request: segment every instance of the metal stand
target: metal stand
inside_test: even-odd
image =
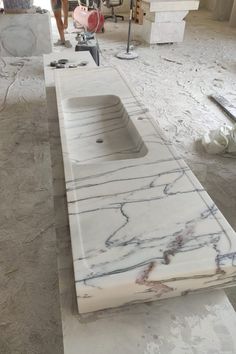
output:
[[[120,18],[123,22],[124,20],[124,16],[120,15],[116,15],[114,9],[113,5],[111,8],[112,8],[112,12],[111,15],[106,15],[104,16],[105,20],[110,18],[114,20],[115,23],[117,23],[117,19]]]
[[[116,57],[120,59],[124,59],[129,60],[135,59],[139,56],[138,55],[136,52],[132,51],[130,51],[130,42],[131,26],[132,22],[133,8],[133,0],[130,0],[130,8],[129,23],[128,32],[127,47],[126,51],[116,54]]]

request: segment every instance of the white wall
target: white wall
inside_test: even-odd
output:
[[[201,7],[203,7],[213,12],[213,18],[216,20],[224,21],[228,21],[230,18],[230,16],[234,0],[201,0],[200,5],[201,3]]]
[[[33,2],[35,6],[39,6],[44,9],[51,10],[51,4],[50,0],[34,0],[34,2]]]
[[[115,13],[119,14],[128,13],[129,11],[129,0],[123,0],[123,4],[120,6],[115,8]],[[34,4],[35,6],[39,6],[42,8],[49,10],[51,10],[51,4],[50,0],[34,0]],[[110,14],[111,13],[111,9],[109,9],[106,7],[102,5],[102,12],[106,14]]]

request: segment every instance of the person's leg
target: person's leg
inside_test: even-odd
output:
[[[64,43],[65,41],[64,31],[64,27],[61,15],[61,10],[57,10],[59,11],[55,11],[54,14],[56,21],[58,30],[60,37],[61,42]]]
[[[54,17],[55,17],[58,30],[60,37],[61,42],[64,43],[65,43],[64,30],[64,25],[62,19],[62,15],[61,10],[62,12],[61,5],[61,0],[51,0],[52,9],[54,13]]]
[[[64,29],[67,29],[68,25],[68,10],[69,6],[68,4],[68,0],[60,0],[62,1],[62,5],[64,20]]]

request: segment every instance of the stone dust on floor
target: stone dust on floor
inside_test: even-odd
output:
[[[211,129],[215,129],[224,124],[232,124],[231,120],[207,97],[212,94],[220,94],[236,104],[236,28],[229,27],[228,23],[212,20],[210,11],[202,11],[191,12],[187,17],[184,43],[159,45],[148,45],[143,43],[141,39],[142,26],[133,23],[131,38],[136,52],[140,55],[138,59],[129,61],[117,59],[115,54],[125,49],[126,45],[128,25],[127,21],[115,23],[105,21],[105,33],[96,34],[101,52],[100,55],[101,65],[117,66],[129,83],[138,97],[150,111],[157,122],[196,175],[231,225],[236,231],[236,171],[235,156],[226,155],[218,156],[206,155],[198,141],[203,134]],[[74,47],[76,43],[74,29],[71,21],[67,37],[71,41]],[[236,293],[235,289],[228,289],[227,293],[236,308]],[[54,23],[53,32],[56,40],[57,32]],[[65,48],[62,54],[66,54]]]
[[[6,58],[0,57],[0,184],[1,192],[0,215],[0,354],[62,354],[62,337],[60,313],[58,284],[56,239],[54,227],[54,215],[52,193],[52,184],[51,161],[44,88],[42,59],[38,57],[32,58]]]

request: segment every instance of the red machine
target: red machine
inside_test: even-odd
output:
[[[89,3],[84,4],[80,3],[80,5],[76,7],[73,13],[73,18],[75,23],[75,27],[84,27],[86,31],[91,32],[104,32],[104,17],[102,13],[101,14],[100,6],[98,6],[90,1],[90,5]]]

